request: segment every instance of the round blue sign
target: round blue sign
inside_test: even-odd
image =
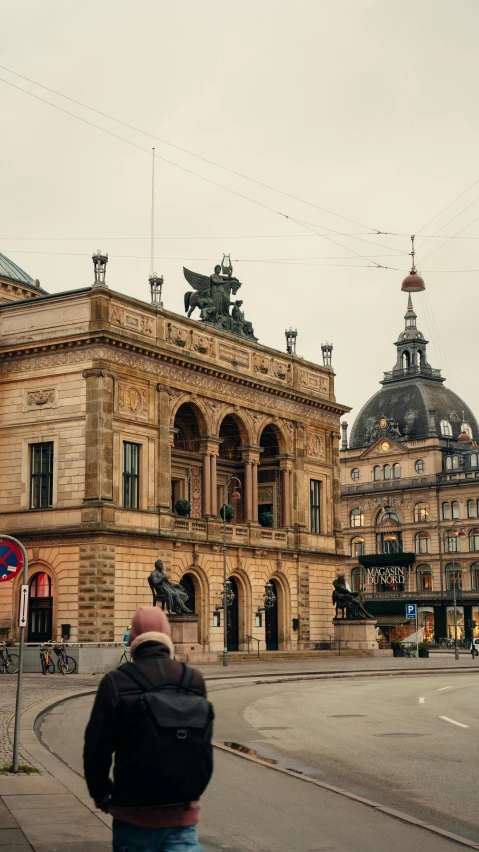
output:
[[[0,537],[0,582],[12,580],[18,575],[23,568],[24,557],[22,551],[15,542]]]

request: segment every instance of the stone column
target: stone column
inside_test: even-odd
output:
[[[86,454],[85,477],[85,489],[84,502],[96,501],[113,503],[113,394],[114,386],[113,375],[104,369],[88,369],[81,374],[86,380],[86,429],[85,438]]]
[[[210,455],[205,453],[203,456],[202,479],[203,507],[203,516],[209,516],[211,513],[211,466]]]
[[[286,469],[281,470],[282,490],[282,527],[291,527],[291,518],[290,495],[290,471]]]
[[[252,465],[252,502],[253,518],[253,522],[257,523],[258,519],[258,461],[254,461]]]
[[[157,448],[157,483],[158,509],[160,514],[171,514],[171,445],[174,435],[170,429],[170,398],[167,386],[158,383],[157,387],[158,393],[158,421],[159,436]]]
[[[214,518],[218,515],[217,498],[217,468],[216,470],[217,458],[215,453],[210,456],[211,468],[211,502],[210,506],[211,514]]]
[[[244,464],[245,477],[244,479],[245,517],[245,521],[250,522],[253,520],[253,502],[252,479],[252,465],[249,461]]]

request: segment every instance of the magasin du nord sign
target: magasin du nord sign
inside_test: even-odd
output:
[[[380,567],[366,568],[366,577],[368,584],[378,585],[381,584],[390,585],[404,583],[404,571],[403,567],[397,566],[384,566]]]

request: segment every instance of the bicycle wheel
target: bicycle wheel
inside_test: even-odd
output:
[[[63,674],[71,674],[75,672],[77,664],[75,659],[69,656],[63,658],[65,661],[62,666],[62,659],[60,656],[57,663],[58,669]]]
[[[54,674],[55,672],[55,666],[53,661],[50,661],[46,667],[46,669],[50,674]]]
[[[12,674],[16,674],[19,669],[19,659],[18,655],[14,654],[9,654],[7,657],[6,666],[5,666],[7,673]]]

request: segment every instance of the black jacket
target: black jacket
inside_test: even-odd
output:
[[[90,794],[95,801],[99,801],[111,794],[113,804],[119,806],[129,806],[127,791],[116,781],[111,782],[109,776],[113,753],[118,752],[115,757],[115,777],[124,775],[125,766],[120,765],[122,761],[131,760],[132,755],[128,753],[128,740],[134,708],[142,693],[129,676],[120,669],[107,673],[100,683],[90,718],[85,732],[84,755],[84,775]],[[159,686],[162,682],[158,662],[160,658],[166,682],[173,686],[180,683],[184,668],[182,664],[171,659],[167,647],[156,642],[146,642],[137,648],[135,655],[135,664],[149,679],[152,683]],[[193,669],[193,680],[191,686],[206,696],[206,689],[203,677],[199,670]]]

